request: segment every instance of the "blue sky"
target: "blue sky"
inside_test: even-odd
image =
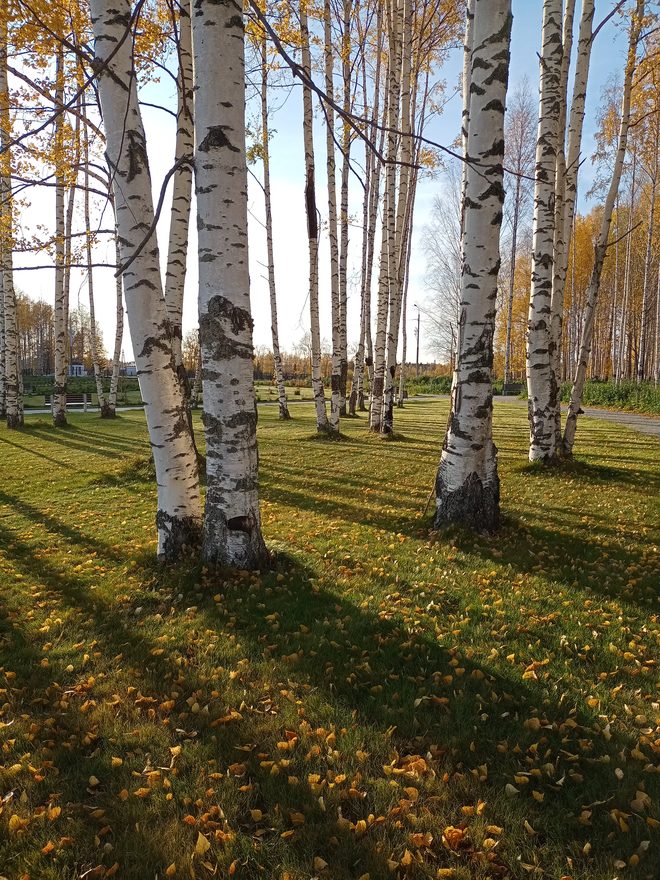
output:
[[[307,246],[303,196],[302,93],[298,84],[271,120],[271,127],[276,130],[271,147],[275,257],[278,291],[281,346],[289,350],[308,328],[307,289]],[[510,92],[526,77],[536,102],[538,83],[538,52],[540,47],[542,0],[513,0],[514,19],[511,52]],[[249,182],[251,290],[256,345],[270,346],[270,321],[268,291],[265,276],[265,233],[257,219],[263,219],[263,197],[259,186]],[[610,76],[621,72],[625,61],[625,37],[612,19],[599,33],[592,54],[585,125],[584,155],[591,156],[596,112],[602,89]],[[426,268],[421,238],[435,196],[443,191],[442,176],[420,181],[416,205],[409,297],[408,319],[410,329],[415,318],[412,302],[423,302],[427,295],[425,281]],[[173,161],[174,119],[166,113],[145,107],[144,114],[155,194],[160,190],[161,181]],[[114,281],[111,270],[98,270],[95,274],[97,312],[108,350],[114,337]],[[349,343],[357,343],[359,319],[359,293],[356,282],[360,256],[360,229],[353,227],[350,234],[349,261]],[[429,138],[449,146],[459,132],[461,99],[458,93],[428,129]],[[194,221],[191,225],[189,264],[184,311],[184,331],[196,325],[196,238]],[[325,136],[321,115],[317,113],[315,136],[317,171],[317,199],[322,215],[327,216],[325,182]],[[320,242],[320,288],[322,307],[322,336],[330,339],[328,241],[324,235]],[[53,271],[47,270],[18,274],[18,285],[32,295],[52,299]],[[441,74],[451,92],[458,84],[462,59],[462,49],[453,50]],[[176,107],[171,81],[167,78],[157,86],[151,86],[144,99]],[[28,220],[36,223],[53,214],[50,191],[35,198]],[[74,272],[71,303],[75,305],[79,286],[81,302],[87,302],[83,274]],[[615,0],[596,0],[595,24],[599,23],[615,4]],[[167,201],[158,231],[162,260],[167,243]],[[579,192],[587,192],[592,169],[589,160],[582,165]],[[350,209],[357,216],[360,211],[360,192],[354,181]],[[97,259],[113,260],[113,245],[98,248]],[[125,357],[133,357],[129,337],[125,331]],[[422,326],[421,346],[423,359],[429,356],[424,347],[425,332]],[[362,147],[355,147],[358,161],[362,158]],[[581,3],[577,2],[576,34]],[[580,195],[580,209],[588,207]],[[24,264],[31,262],[29,257],[21,255]],[[257,108],[248,107],[248,114],[257,112]]]

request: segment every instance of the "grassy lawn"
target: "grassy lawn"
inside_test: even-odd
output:
[[[396,415],[398,438],[387,443],[366,434],[364,418],[344,422],[346,440],[332,444],[314,439],[312,405],[294,406],[292,422],[278,423],[276,406],[259,410],[264,531],[275,557],[273,572],[229,575],[201,568],[194,560],[165,569],[153,562],[155,500],[142,412],[129,412],[111,423],[77,413],[63,432],[52,429],[46,417],[29,417],[24,432],[0,432],[0,877],[14,878],[279,878],[535,878],[604,880],[660,877],[660,752],[658,584],[659,442],[606,423],[581,421],[575,461],[558,472],[528,468],[526,413],[522,406],[496,405],[504,526],[495,538],[455,532],[432,536],[422,514],[434,477],[447,411],[445,401],[413,401]]]

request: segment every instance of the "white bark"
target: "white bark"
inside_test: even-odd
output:
[[[123,300],[123,285],[121,273],[115,278],[116,325],[110,386],[106,403],[107,407],[106,417],[110,418],[114,417],[116,413],[117,397],[123,336],[124,315]],[[115,238],[115,249],[117,268],[121,265],[121,258],[118,233]],[[103,410],[100,416],[104,417]]]
[[[9,94],[7,74],[7,17],[0,15],[0,269],[2,276],[4,379],[4,397],[6,424],[9,429],[21,428],[23,424],[21,371],[15,291],[13,281],[13,213],[11,179],[11,153],[9,145],[11,138]]]
[[[85,247],[90,320],[90,344],[93,369],[98,400],[102,418],[108,416],[108,404],[104,392],[99,361],[96,328],[92,248],[92,236],[90,214],[90,195],[89,188],[90,184],[89,165],[89,139],[86,125],[84,126],[83,135],[83,149],[84,181],[83,198],[85,233]]]
[[[500,264],[499,241],[503,201],[504,116],[508,78],[511,25],[511,0],[475,0],[473,40],[470,65],[470,101],[466,158],[465,204],[463,212],[460,334],[452,408],[436,480],[436,526],[457,521],[479,529],[494,529],[499,522],[499,481],[497,473],[497,451],[492,439],[492,366],[498,271]]]
[[[245,116],[244,24],[241,3],[234,0],[219,5],[213,0],[196,0],[192,17],[195,81],[196,143],[195,174],[198,216],[199,312],[206,445],[207,485],[204,530],[204,555],[207,560],[246,569],[259,569],[268,556],[261,532],[258,489],[257,413],[253,382],[253,351],[249,280],[247,225],[247,171],[245,145]]]
[[[554,418],[557,395],[557,383],[552,369],[550,345],[551,301],[553,274],[555,176],[558,120],[561,104],[560,88],[562,53],[562,0],[544,0],[543,9],[542,48],[540,63],[540,96],[535,175],[531,288],[529,309],[527,347],[527,377],[530,432],[529,461],[552,461],[556,454],[556,442]]]
[[[551,298],[551,312],[549,334],[549,350],[551,370],[555,387],[554,411],[552,416],[555,424],[555,449],[559,450],[561,441],[561,412],[559,391],[561,358],[561,328],[562,314],[557,295],[558,272],[562,263],[562,254],[567,250],[566,227],[564,220],[564,209],[566,186],[566,136],[568,79],[572,52],[575,0],[566,0],[564,11],[562,38],[562,56],[559,89],[559,109],[557,118],[555,176],[554,224],[553,239],[553,280]]]
[[[468,163],[468,135],[470,112],[470,83],[473,47],[474,43],[474,21],[476,0],[467,0],[466,9],[466,19],[463,48],[462,89],[462,105],[461,138],[462,150],[464,159],[461,174],[461,208],[460,227],[461,266],[465,261],[465,256],[462,250],[465,242],[464,231],[464,218],[466,203],[466,194]],[[457,388],[458,376],[456,368],[457,364],[452,364],[452,381],[450,391],[450,413],[457,406]],[[461,325],[457,320],[457,351],[460,346]]]
[[[178,5],[179,14],[178,25],[177,124],[175,148],[175,160],[189,159],[174,173],[164,296],[171,327],[172,347],[175,364],[184,395],[188,397],[188,383],[182,356],[182,315],[186,273],[192,184],[192,169],[191,164],[194,150],[193,79],[193,63],[191,37],[190,0],[183,0]]]
[[[581,153],[581,146],[590,61],[593,39],[592,34],[595,0],[583,0],[568,132],[568,143],[566,157],[559,155],[556,170],[556,191],[559,195],[555,213],[556,225],[555,236],[553,286],[551,301],[551,318],[550,341],[553,372],[558,383],[561,367],[561,345],[565,287],[568,264],[569,249],[577,195],[577,184]],[[559,395],[557,395],[554,416],[556,449],[560,450],[561,432],[561,411]],[[565,58],[562,69],[562,79],[568,66]],[[565,85],[562,81],[562,95],[565,96]]]
[[[337,213],[335,151],[334,136],[335,118],[333,108],[328,104],[325,109],[326,127],[326,161],[328,200],[328,233],[330,256],[331,326],[332,332],[331,385],[331,401],[329,419],[329,428],[334,434],[339,432],[342,355],[339,251]],[[323,17],[324,25],[324,60],[325,90],[330,100],[334,102],[332,33],[331,28],[331,7],[330,0],[325,0]]]
[[[265,204],[269,293],[271,314],[271,333],[275,378],[278,391],[279,418],[283,420],[290,419],[283,373],[282,361],[279,342],[277,301],[275,273],[273,238],[272,206],[270,180],[269,122],[268,115],[268,77],[267,36],[264,30],[261,46],[261,64],[262,70],[261,93],[262,137],[263,185]]]
[[[131,337],[155,466],[158,491],[158,510],[156,518],[159,556],[169,558],[178,556],[182,548],[197,539],[201,520],[200,492],[195,452],[188,426],[184,401],[173,365],[169,324],[162,286],[157,243],[154,237],[123,272],[124,289]],[[90,6],[95,39],[95,66],[99,71],[98,86],[106,136],[107,157],[111,167],[122,265],[127,263],[151,226],[154,216],[148,159],[133,67],[131,29],[133,25],[129,0],[91,0]]]
[[[369,370],[373,365],[373,358],[371,334],[371,292],[378,202],[381,175],[380,162],[375,151],[365,144],[365,187],[363,209],[361,284],[360,337],[354,365],[350,412],[355,415],[355,407],[364,412],[364,379],[365,367]],[[362,74],[365,119],[371,117],[369,136],[372,143],[377,141],[377,122],[379,115],[382,44],[383,40],[382,23],[383,5],[378,3],[376,13],[376,62],[374,78],[373,106],[370,114],[368,105],[367,76],[366,65],[363,59]],[[381,144],[380,151],[384,142],[384,130],[380,138]]]
[[[649,196],[650,200],[644,270],[642,299],[640,320],[639,351],[636,374],[637,383],[642,382],[645,377],[645,371],[647,351],[647,332],[650,321],[650,301],[652,280],[651,276],[652,268],[652,252],[654,229],[656,194],[659,168],[660,136],[660,119],[656,110],[654,142],[654,156],[652,169],[650,173],[651,186]]]
[[[400,97],[401,107],[400,121],[401,139],[399,183],[397,198],[394,247],[394,274],[387,342],[384,399],[381,430],[385,433],[393,432],[393,412],[395,393],[396,363],[403,302],[404,277],[409,225],[413,222],[409,194],[412,155],[411,98],[412,9],[411,0],[400,0],[400,23],[399,27],[402,64]]]
[[[396,176],[397,142],[396,133],[399,120],[401,51],[399,3],[404,0],[390,0],[388,11],[389,50],[385,100],[387,109],[387,161],[385,171],[384,205],[381,226],[381,245],[379,269],[376,333],[374,348],[374,364],[370,416],[371,431],[380,432],[383,426],[383,404],[386,378],[387,354],[388,316],[392,322],[391,308],[396,292]]]
[[[311,89],[303,83],[303,128],[305,163],[305,200],[308,235],[309,267],[309,288],[312,384],[316,416],[317,432],[326,433],[328,429],[324,390],[321,374],[321,347],[318,280],[318,222],[315,191],[315,167],[313,137],[313,122]],[[307,76],[311,79],[311,60],[308,23],[306,7],[307,0],[300,0],[299,11],[301,38],[302,66]]]
[[[348,312],[348,285],[347,278],[349,235],[349,183],[351,136],[350,128],[345,116],[342,120],[342,160],[340,198],[339,307],[340,384],[340,416],[346,416],[347,408],[348,356],[347,350],[348,332],[347,322]],[[350,35],[352,0],[343,0],[342,47],[343,110],[345,115],[351,111],[351,67],[350,50],[351,46]]]
[[[54,146],[55,180],[55,276],[54,303],[54,383],[52,399],[52,411],[54,426],[63,426],[67,425],[66,410],[66,403],[68,372],[68,306],[65,287],[65,228],[64,129],[64,115],[60,113],[56,118]],[[63,49],[60,45],[56,58],[56,84],[55,99],[58,106],[63,105],[64,89],[64,58]]]
[[[644,14],[644,0],[637,0],[636,9],[630,29],[630,39],[624,80],[617,152],[612,173],[612,178],[603,209],[603,214],[598,239],[595,246],[594,264],[587,293],[583,316],[579,358],[571,393],[563,440],[563,452],[567,455],[572,455],[577,425],[577,417],[582,412],[581,405],[588,364],[590,356],[596,306],[598,297],[601,276],[607,248],[612,216],[625,158],[630,119],[630,103],[637,48]]]

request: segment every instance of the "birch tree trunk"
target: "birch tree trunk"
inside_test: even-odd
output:
[[[559,88],[559,103],[557,119],[554,190],[553,268],[549,336],[549,350],[551,371],[556,390],[553,416],[555,435],[555,454],[560,450],[561,438],[561,411],[559,390],[561,359],[561,308],[556,293],[558,274],[562,261],[562,255],[567,248],[566,227],[564,220],[564,208],[566,192],[566,133],[569,71],[572,51],[575,0],[566,0],[563,19],[562,42],[562,55]]]
[[[177,124],[175,148],[175,160],[188,159],[174,173],[164,294],[166,306],[171,325],[172,347],[176,371],[186,400],[189,395],[189,384],[182,357],[182,315],[186,273],[192,186],[192,159],[194,151],[193,74],[190,11],[190,0],[183,0],[178,4],[179,14],[178,25]]]
[[[625,364],[625,357],[627,350],[626,336],[627,330],[629,305],[631,289],[632,261],[632,238],[634,211],[636,202],[636,188],[637,154],[635,147],[632,149],[632,166],[626,237],[626,248],[624,270],[624,289],[620,328],[618,361],[617,365],[616,384],[618,385],[624,376]]]
[[[93,63],[99,74],[98,85],[106,135],[107,157],[111,168],[122,266],[133,256],[133,262],[122,271],[131,337],[154,461],[158,491],[157,531],[158,535],[158,555],[162,558],[177,558],[185,546],[197,541],[202,520],[196,455],[188,425],[185,405],[173,363],[170,326],[163,294],[157,242],[154,237],[137,256],[135,250],[152,226],[154,215],[146,142],[137,95],[130,30],[133,24],[129,0],[91,0],[90,7],[95,40],[95,57]]]
[[[393,412],[395,393],[396,361],[401,321],[405,263],[407,244],[409,201],[409,188],[412,152],[410,107],[411,103],[412,7],[410,0],[400,0],[399,13],[398,35],[401,48],[401,87],[400,91],[401,117],[400,127],[401,133],[401,161],[395,226],[392,294],[390,300],[390,323],[388,328],[385,382],[382,427],[383,433],[391,433],[393,429]]]
[[[336,177],[334,131],[335,116],[333,108],[329,105],[325,108],[326,126],[326,158],[328,201],[328,232],[330,256],[331,324],[332,332],[331,385],[331,400],[329,422],[329,428],[334,433],[338,433],[341,405],[342,337],[341,328],[340,279],[336,189]],[[330,100],[334,101],[332,36],[331,27],[331,7],[330,0],[324,0],[324,60],[325,90]]]
[[[116,326],[109,393],[106,402],[106,414],[101,410],[101,418],[114,418],[116,414],[117,397],[123,336],[124,313],[123,302],[123,290],[122,275],[118,274],[115,280]],[[118,270],[121,264],[121,259],[118,234],[115,238],[116,263]]]
[[[309,259],[309,289],[312,386],[315,406],[317,430],[321,434],[329,431],[325,403],[324,389],[321,374],[321,347],[318,280],[318,222],[315,191],[315,167],[313,137],[312,95],[310,87],[303,83],[303,126],[305,161],[305,203],[307,220]],[[300,0],[299,9],[301,40],[302,66],[307,76],[311,79],[311,60],[306,0]]]
[[[262,152],[267,246],[268,276],[271,316],[271,337],[272,341],[275,379],[278,391],[279,417],[282,421],[290,419],[286,394],[279,340],[273,237],[272,206],[271,200],[268,101],[268,84],[267,36],[264,30],[261,45],[261,65],[262,73],[261,88]]]
[[[345,116],[342,120],[342,159],[340,200],[339,306],[340,384],[340,415],[345,418],[347,410],[348,353],[348,287],[347,278],[349,235],[349,183],[351,136],[351,131]],[[345,115],[351,112],[351,65],[350,52],[351,46],[350,33],[352,0],[344,0],[343,7],[341,60],[342,64],[343,94],[343,109]]]
[[[578,40],[577,55],[568,131],[568,142],[566,159],[563,155],[563,145],[557,161],[555,186],[557,202],[555,209],[555,236],[550,338],[552,357],[552,367],[557,383],[561,372],[561,344],[566,280],[568,265],[569,249],[577,196],[578,174],[580,163],[582,135],[593,37],[594,0],[583,0]],[[561,406],[558,394],[554,414],[556,451],[561,453]],[[565,79],[571,59],[564,58],[562,65],[562,96],[565,96]],[[565,110],[560,125],[562,132],[565,119]],[[572,15],[569,28],[572,32]],[[565,32],[564,43],[569,39]]]
[[[560,112],[560,88],[562,53],[562,0],[544,0],[543,9],[542,52],[540,62],[540,97],[535,176],[531,289],[528,320],[527,359],[528,408],[530,429],[529,461],[552,462],[556,455],[556,442],[554,417],[557,400],[557,382],[552,370],[550,343],[551,301],[553,278],[553,266],[555,179],[558,119]]]
[[[60,113],[56,118],[54,144],[55,180],[55,277],[54,304],[54,333],[55,337],[54,360],[54,381],[52,401],[52,412],[53,422],[56,427],[67,426],[66,410],[68,353],[68,312],[65,287],[65,224],[64,129],[64,114]],[[60,44],[56,57],[56,84],[55,99],[58,106],[63,105],[64,91],[64,52]]]
[[[373,355],[371,335],[371,294],[378,202],[381,176],[380,161],[374,150],[365,143],[365,189],[363,207],[363,221],[361,287],[360,338],[354,364],[351,414],[355,414],[355,404],[360,411],[365,411],[364,392],[364,369],[373,367]],[[365,119],[371,117],[369,133],[371,143],[377,142],[377,121],[379,117],[381,66],[383,35],[382,24],[383,4],[379,3],[376,10],[376,63],[374,77],[373,106],[370,115],[368,104],[367,79],[366,63],[362,65],[362,81]],[[385,133],[383,128],[380,139],[380,150],[382,154]]]
[[[461,141],[464,159],[461,174],[461,215],[460,222],[461,234],[461,266],[465,265],[465,255],[463,249],[465,245],[464,226],[466,203],[466,195],[468,164],[468,138],[470,103],[470,93],[472,54],[474,42],[474,21],[476,0],[467,0],[466,9],[466,20],[464,36],[462,77],[461,81],[462,89],[462,104]],[[457,396],[458,384],[457,361],[451,356],[452,380],[450,390],[450,418],[458,403]],[[460,315],[457,315],[456,347],[459,351],[461,330]],[[419,319],[418,321],[417,351],[419,354]]]
[[[652,252],[654,229],[656,195],[659,165],[660,139],[660,119],[656,113],[655,122],[654,151],[653,167],[651,173],[651,185],[649,197],[650,200],[645,258],[640,323],[639,346],[639,355],[637,364],[636,379],[638,383],[642,382],[645,376],[645,364],[647,352],[647,329],[650,322],[650,308],[652,261]]]
[[[497,451],[492,438],[492,362],[498,274],[500,263],[499,242],[503,201],[504,116],[508,79],[512,17],[510,0],[474,0],[473,48],[470,54],[470,100],[466,150],[465,202],[463,208],[462,237],[461,311],[454,393],[448,429],[444,442],[436,482],[436,526],[457,522],[479,529],[493,530],[499,523],[499,481],[497,473]]]
[[[617,194],[625,157],[630,119],[630,104],[633,78],[636,62],[636,54],[644,13],[644,0],[637,0],[636,9],[630,29],[630,39],[624,80],[617,152],[612,173],[612,178],[603,209],[603,214],[598,239],[595,247],[594,264],[587,293],[583,316],[582,331],[578,364],[571,392],[569,407],[563,438],[563,453],[568,456],[572,455],[577,425],[578,415],[582,412],[581,403],[590,355],[595,313],[603,265],[605,259],[613,210]]]
[[[221,5],[211,0],[196,0],[192,21],[195,71],[196,155],[195,161],[199,270],[199,312],[207,469],[207,485],[204,527],[204,557],[210,561],[247,569],[259,569],[268,558],[261,532],[258,489],[257,413],[253,382],[253,349],[249,281],[247,222],[247,171],[245,145],[245,116],[244,24],[241,3],[234,0]]]
[[[503,393],[507,394],[507,387],[510,381],[511,342],[512,328],[513,302],[514,297],[518,231],[521,197],[521,185],[520,176],[516,180],[512,224],[512,234],[510,258],[510,272],[507,305],[504,369],[503,380]]]
[[[4,401],[7,429],[17,429],[23,425],[20,351],[15,292],[13,281],[13,215],[11,173],[11,153],[9,144],[11,140],[10,101],[7,74],[7,17],[0,15],[0,262],[2,277],[4,380]]]
[[[385,171],[385,197],[381,227],[381,245],[379,271],[376,334],[374,349],[374,365],[370,417],[370,429],[379,433],[383,427],[383,409],[387,362],[388,315],[391,323],[390,309],[395,295],[396,251],[396,174],[397,144],[396,133],[398,126],[400,90],[400,16],[398,7],[401,0],[390,0],[388,7],[388,19],[389,47],[386,94],[387,118],[387,161]]]
[[[90,320],[90,343],[92,364],[100,410],[101,418],[109,418],[109,410],[103,387],[98,354],[96,327],[92,250],[92,237],[90,215],[90,204],[89,145],[89,139],[86,125],[83,126],[83,154],[84,176],[83,199],[85,231],[85,249],[87,269],[87,278]]]

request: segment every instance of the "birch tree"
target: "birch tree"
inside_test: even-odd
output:
[[[155,466],[158,495],[156,522],[158,537],[158,555],[163,558],[176,558],[184,548],[197,540],[201,523],[201,507],[196,456],[188,424],[185,404],[173,364],[170,328],[161,280],[157,242],[153,237],[154,215],[146,140],[138,102],[133,60],[132,18],[129,0],[91,0],[90,6],[95,43],[93,64],[98,76],[99,97],[105,126],[107,157],[111,168],[124,287],[131,338]],[[138,252],[138,247],[148,235],[147,244]]]
[[[571,235],[577,195],[578,174],[580,163],[582,136],[593,35],[594,0],[583,0],[578,40],[577,55],[568,131],[568,142],[566,158],[563,149],[565,110],[560,119],[562,146],[556,165],[555,191],[556,189],[554,259],[551,304],[550,344],[552,360],[552,369],[555,381],[559,381],[561,366],[561,346],[565,283],[568,264],[569,243]],[[561,409],[559,399],[556,399],[554,416],[556,450],[561,452]],[[562,79],[567,75],[568,61],[565,57],[562,69]],[[565,86],[562,81],[563,96],[565,97]]]
[[[524,81],[514,95],[511,104],[507,109],[506,128],[506,166],[512,174],[509,179],[510,190],[509,209],[511,228],[511,239],[509,257],[509,276],[508,283],[503,381],[505,390],[511,379],[511,345],[512,323],[515,277],[520,223],[529,198],[529,183],[527,179],[534,170],[534,151],[533,114],[531,100],[528,90],[528,83]]]
[[[462,229],[461,315],[457,362],[449,423],[436,480],[436,526],[457,522],[479,529],[495,529],[499,521],[499,480],[497,472],[497,451],[492,438],[492,359],[498,272],[500,264],[499,241],[503,202],[504,118],[509,66],[512,17],[510,0],[475,0],[469,82],[470,97],[465,158],[465,194]]]
[[[0,268],[2,280],[4,379],[4,400],[6,423],[9,429],[21,428],[23,424],[21,371],[16,302],[13,277],[13,216],[10,143],[11,139],[10,102],[7,73],[7,17],[0,14]]]
[[[59,112],[55,121],[54,152],[55,174],[55,278],[54,301],[55,343],[55,366],[52,411],[53,422],[56,427],[67,426],[66,411],[68,355],[68,306],[65,279],[66,272],[65,259],[65,195],[64,114]],[[56,79],[55,98],[57,106],[62,106],[64,99],[64,51],[60,44],[56,57]]]
[[[242,5],[236,1],[220,4],[210,0],[196,0],[192,21],[194,62],[197,73],[195,84],[196,143],[195,174],[198,216],[199,316],[207,464],[207,482],[203,550],[205,559],[245,569],[259,569],[268,556],[261,532],[258,490],[257,413],[253,382],[253,352],[249,281],[247,227],[247,174],[245,132],[245,94],[244,29]]]
[[[263,29],[260,43],[261,65],[261,117],[262,121],[261,142],[261,154],[263,165],[263,188],[265,204],[265,216],[267,247],[267,264],[271,319],[271,336],[273,351],[274,371],[278,394],[279,418],[283,420],[290,419],[285,386],[279,340],[277,299],[273,239],[273,227],[270,170],[270,140],[268,98],[268,73],[267,34]]]
[[[321,376],[321,341],[319,307],[318,272],[318,222],[315,189],[315,159],[314,154],[312,100],[311,88],[304,82],[303,87],[303,131],[305,162],[305,204],[307,223],[309,263],[309,293],[311,349],[312,385],[315,407],[317,431],[322,434],[328,431],[328,422],[325,404],[324,388]],[[307,10],[308,0],[300,0],[299,7],[302,65],[307,78],[311,79],[311,59]]]
[[[325,0],[323,10],[324,38],[324,58],[325,92],[330,100],[325,110],[326,130],[326,159],[328,202],[328,233],[330,256],[330,279],[332,346],[331,397],[329,428],[333,433],[338,433],[341,405],[342,339],[342,319],[340,299],[340,266],[338,232],[334,130],[335,121],[333,108],[330,102],[334,102],[333,66],[333,56],[331,22],[331,7],[330,0]]]
[[[535,175],[531,291],[530,297],[527,350],[527,379],[530,432],[529,461],[551,462],[556,456],[556,442],[554,416],[557,399],[557,382],[552,370],[550,343],[551,303],[553,275],[555,181],[558,119],[561,101],[562,25],[562,0],[543,0],[542,50],[540,60],[540,96]]]
[[[612,215],[617,195],[625,158],[630,121],[631,94],[637,56],[637,48],[644,16],[644,0],[637,0],[630,28],[628,54],[624,78],[617,151],[611,180],[604,207],[600,230],[594,250],[594,263],[587,293],[582,324],[579,358],[570,396],[569,408],[563,436],[563,453],[568,456],[572,455],[577,425],[577,419],[581,411],[582,398],[591,348],[593,328],[601,277],[607,249]]]
[[[164,294],[168,314],[171,324],[172,349],[176,368],[185,398],[189,396],[188,381],[182,358],[182,319],[186,272],[192,188],[192,158],[194,150],[193,79],[193,64],[191,38],[190,0],[183,0],[178,5],[178,33],[175,29],[178,58],[177,89],[177,122],[174,160],[181,163],[174,174]]]

